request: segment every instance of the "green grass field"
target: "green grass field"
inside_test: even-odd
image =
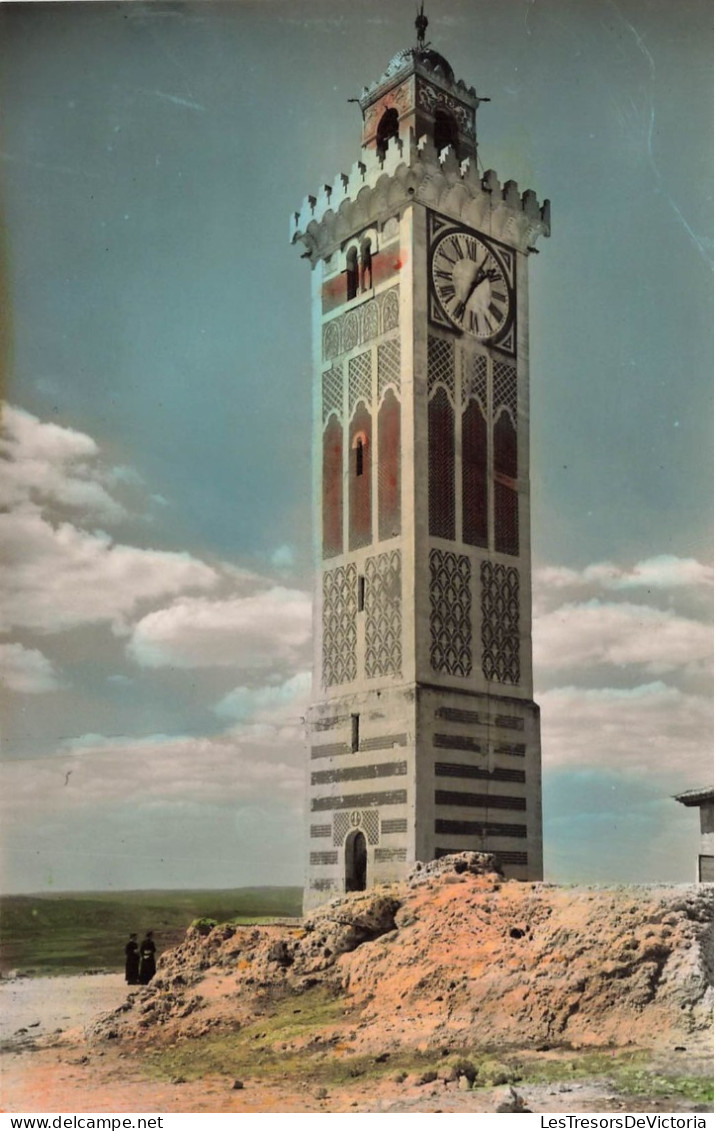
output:
[[[118,970],[124,967],[124,946],[131,930],[141,937],[149,929],[153,930],[158,953],[178,944],[192,920],[205,917],[223,921],[261,922],[278,917],[292,917],[301,915],[301,889],[292,887],[266,887],[210,891],[150,891],[95,893],[68,893],[4,896],[0,902],[0,969],[4,975],[11,969],[22,973],[49,974],[75,973],[87,970]]]

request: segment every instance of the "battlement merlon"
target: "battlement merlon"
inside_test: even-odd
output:
[[[299,212],[293,213],[290,223],[290,243],[303,243],[312,268],[317,261],[330,255],[346,241],[371,224],[388,218],[409,203],[421,204],[478,230],[489,230],[494,237],[526,253],[540,235],[548,237],[551,231],[550,203],[547,199],[540,205],[532,189],[521,192],[513,179],[501,183],[493,169],[481,175],[471,159],[460,161],[449,147],[439,153],[426,136],[416,141],[412,132],[407,143],[392,137],[384,154],[367,149],[348,175],[341,173],[315,196],[306,197]]]

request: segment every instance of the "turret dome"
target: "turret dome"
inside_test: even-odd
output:
[[[406,48],[396,53],[390,61],[381,81],[389,78],[398,73],[412,61],[426,69],[440,74],[451,83],[455,81],[454,71],[446,59],[436,51],[428,47],[415,47],[413,48]]]

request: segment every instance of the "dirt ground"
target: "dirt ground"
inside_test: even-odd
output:
[[[423,866],[402,883],[338,897],[301,922],[249,926],[203,922],[191,927],[181,945],[162,954],[151,985],[128,988],[118,973],[0,981],[3,1111],[30,1113],[218,1113],[537,1112],[697,1112],[712,1111],[712,891],[704,885],[591,888],[569,888],[505,881],[488,855],[465,853]]]
[[[6,980],[0,984],[1,1104],[6,1113],[167,1113],[184,1112],[209,1113],[378,1112],[489,1113],[511,1095],[505,1086],[463,1092],[456,1083],[437,1081],[422,1084],[409,1077],[399,1085],[394,1079],[360,1081],[327,1091],[309,1079],[272,1083],[247,1077],[239,1090],[228,1076],[213,1075],[180,1083],[147,1078],[141,1056],[108,1042],[97,1043],[84,1032],[98,1016],[125,1003],[129,991],[120,974]],[[638,1107],[617,1093],[604,1078],[514,1087],[528,1109],[543,1113],[682,1111],[711,1110],[682,1099],[641,1102]],[[706,1042],[683,1053],[693,1074],[709,1075],[712,1060]],[[655,1071],[667,1057],[654,1057]]]

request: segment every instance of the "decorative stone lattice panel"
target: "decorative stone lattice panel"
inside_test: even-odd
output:
[[[384,333],[399,326],[399,288],[396,287],[384,293],[381,299],[382,327],[383,334]]]
[[[322,332],[322,353],[324,361],[329,361],[375,339],[380,334],[396,329],[399,324],[399,288],[395,287],[375,299],[371,299],[324,324]]]
[[[371,351],[366,351],[349,360],[349,416],[352,416],[356,403],[361,399],[365,404],[369,409],[372,403],[371,356]]]
[[[465,357],[463,365],[462,404],[463,411],[471,397],[477,400],[486,419],[488,415],[487,402],[487,358],[481,354],[471,357]]]
[[[367,678],[388,675],[400,675],[402,668],[402,615],[401,592],[401,555],[399,549],[366,559],[365,610],[366,615],[365,632],[365,674]]]
[[[379,333],[379,308],[376,300],[370,300],[362,309],[362,342],[368,342],[377,337]]]
[[[324,426],[331,413],[335,414],[341,423],[343,416],[343,366],[339,363],[323,373],[322,384],[322,409]]]
[[[517,427],[517,372],[515,366],[501,362],[495,362],[493,366],[493,419],[496,420],[502,407],[506,406],[511,415],[514,426]]]
[[[471,565],[467,556],[434,549],[430,551],[431,655],[431,667],[437,672],[454,676],[469,676],[472,668],[471,589]]]
[[[459,129],[470,136],[474,136],[475,130],[473,117],[469,108],[446,92],[426,83],[419,81],[417,88],[417,96],[419,105],[434,114],[436,108],[443,108],[456,119],[459,125]]]
[[[356,626],[357,606],[357,571],[354,564],[324,572],[323,581],[323,646],[322,663],[323,685],[327,687],[353,681],[357,674],[356,648],[357,634]]]
[[[380,830],[379,815],[377,810],[354,810],[352,811],[342,811],[335,814],[333,820],[333,845],[338,846],[343,844],[349,832],[355,829],[360,829],[364,832],[368,845],[374,845],[378,843]]]
[[[520,680],[520,628],[519,605],[519,574],[516,568],[483,561],[480,568],[482,625],[481,631],[482,649],[482,670],[487,679],[503,683],[519,684]]]
[[[432,395],[439,384],[443,385],[450,397],[453,405],[455,401],[455,382],[454,343],[450,340],[428,336],[428,396]]]
[[[337,864],[337,851],[316,851],[310,853],[309,861],[311,866],[320,865],[333,865]]]
[[[346,353],[352,350],[359,344],[360,338],[360,315],[358,309],[350,312],[343,316],[342,337],[342,352]]]
[[[380,402],[387,388],[391,385],[398,393],[400,388],[400,343],[398,338],[394,338],[383,343],[378,346],[378,402]]]
[[[323,327],[323,357],[324,361],[330,361],[339,355],[341,351],[341,336],[340,327],[341,319],[334,319]]]

